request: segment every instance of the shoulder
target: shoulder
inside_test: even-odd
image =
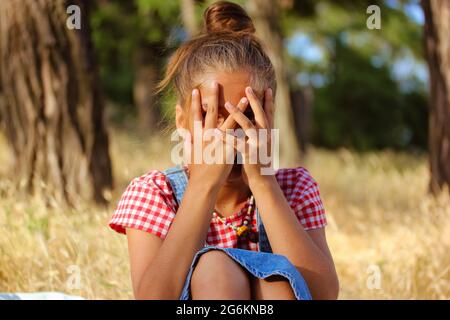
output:
[[[324,207],[320,195],[318,184],[306,168],[298,167],[294,168],[281,169],[277,171],[276,176],[278,182],[289,204],[295,213],[305,230],[315,229],[324,227],[327,224]]]
[[[121,201],[125,199],[129,198],[130,194],[136,196],[142,200],[140,201],[157,202],[161,203],[163,202],[169,207],[174,210],[176,210],[176,203],[173,195],[173,191],[165,173],[163,171],[155,170],[151,170],[146,173],[140,176],[133,179],[128,186],[125,191],[122,197]]]
[[[135,178],[130,182],[129,186],[133,186],[135,185],[140,186],[147,187],[152,190],[159,190],[165,192],[170,192],[169,184],[167,182],[165,173],[161,171],[157,170],[151,170],[146,173],[140,176]]]
[[[109,226],[120,233],[125,233],[125,227],[133,228],[150,232],[162,237],[166,232],[166,226],[169,225],[176,211],[176,203],[174,199],[172,188],[168,182],[164,173],[158,170],[151,170],[143,175],[133,179],[129,184],[123,193],[118,203]]]
[[[282,168],[276,171],[276,178],[282,190],[286,193],[290,193],[294,191],[298,192],[307,189],[311,187],[317,186],[317,182],[315,180],[306,168],[302,167],[298,167],[294,168]]]

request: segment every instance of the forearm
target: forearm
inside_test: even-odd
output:
[[[166,237],[157,253],[143,275],[138,288],[139,297],[146,299],[177,299],[181,293],[185,279],[193,258],[198,250],[203,247],[209,227],[212,212],[217,194],[217,187],[211,185],[207,185],[190,181],[186,189],[182,202]]]
[[[256,202],[257,206],[264,224],[273,252],[287,257],[291,263],[295,265],[301,272],[308,284],[312,293],[315,298],[322,297],[322,293],[327,293],[327,288],[334,287],[337,280],[333,262],[314,242],[300,223],[298,219],[288,203],[274,176],[268,176],[248,181]]]

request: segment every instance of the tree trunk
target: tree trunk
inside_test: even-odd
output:
[[[104,202],[108,199],[112,185],[112,176],[108,137],[104,123],[104,111],[103,100],[98,84],[97,72],[91,44],[87,0],[68,1],[58,0],[0,0],[0,7],[0,86],[3,93],[3,102],[0,106],[0,112],[6,136],[12,147],[16,162],[16,169],[14,173],[20,189],[32,193],[42,193],[49,199],[74,205],[79,200],[92,199],[98,202]],[[66,7],[73,4],[78,5],[81,10],[81,29],[69,30],[66,26]]]
[[[430,89],[429,136],[430,168],[431,172],[430,191],[434,194],[439,194],[446,184],[450,188],[450,41],[449,37],[450,31],[450,2],[439,0],[422,0],[422,6],[424,10],[425,18],[425,49],[429,67]]]
[[[294,116],[290,99],[289,85],[285,68],[283,40],[281,30],[279,23],[280,17],[280,12],[279,3],[274,0],[251,0],[248,2],[249,8],[249,12],[253,18],[258,37],[260,38],[265,45],[268,54],[274,66],[277,80],[276,110],[275,121],[275,126],[279,129],[280,135],[280,161],[281,165],[292,166],[299,164],[300,155],[299,144],[296,135]]]
[[[305,156],[309,144],[311,139],[311,131],[312,117],[312,110],[314,102],[314,93],[312,87],[309,86],[304,88],[298,89],[291,92],[291,100],[293,108],[296,132],[300,147],[301,153]]]
[[[180,1],[181,9],[181,15],[184,27],[185,27],[187,33],[190,38],[194,36],[198,33],[198,27],[195,14],[195,0],[182,0]]]

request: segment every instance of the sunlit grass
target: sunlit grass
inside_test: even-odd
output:
[[[339,273],[341,288],[340,298],[423,299],[450,299],[450,199],[446,193],[437,200],[427,196],[428,170],[425,156],[382,152],[360,155],[344,150],[333,152],[313,148],[305,160],[305,165],[318,181],[328,216],[327,236]],[[13,191],[10,173],[11,160],[4,142],[0,137],[0,248],[0,292],[59,291],[88,298],[112,298],[125,299],[132,298],[126,239],[110,230],[107,225],[117,199],[130,179],[153,168],[163,169],[169,164],[168,139],[142,140],[131,134],[114,131],[111,136],[113,165],[116,179],[115,201],[108,208],[80,205],[75,209],[48,208],[39,197],[20,198]],[[72,289],[67,285],[71,275],[73,265],[78,266],[81,273],[81,289]],[[373,270],[380,270],[380,288],[369,288],[374,276]]]

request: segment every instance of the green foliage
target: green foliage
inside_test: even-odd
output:
[[[329,83],[316,91],[316,101],[314,119],[314,140],[321,145],[334,148],[344,146],[364,150],[387,147],[394,148],[405,147],[409,141],[410,127],[404,116],[414,111],[409,105],[416,106],[419,102],[423,102],[418,95],[409,95],[409,100],[400,91],[397,84],[391,79],[388,67],[375,68],[367,58],[351,48],[341,47],[336,54],[336,60],[330,75]]]
[[[144,48],[150,53],[148,58],[156,61],[164,59],[167,55],[165,48],[177,44],[178,39],[171,37],[173,27],[181,25],[179,18],[179,5],[177,1],[137,0],[130,1],[112,0],[105,2],[99,2],[91,16],[91,23],[93,31],[93,41],[99,59],[101,82],[109,100],[115,104],[117,108],[126,109],[115,111],[120,115],[124,112],[136,113],[132,107],[133,101],[132,91],[134,79],[134,71],[137,66],[135,61],[136,55],[140,49]],[[158,65],[162,67],[165,64],[161,61]],[[146,49],[151,47],[151,51]]]
[[[320,76],[324,83],[314,84],[315,102],[313,108],[313,143],[335,149],[343,146],[360,150],[367,150],[377,148],[426,148],[427,125],[426,84],[415,78],[406,80],[414,84],[409,90],[402,89],[404,79],[396,79],[393,74],[394,65],[399,60],[411,55],[417,64],[425,63],[422,50],[422,26],[407,17],[402,6],[412,1],[398,1],[398,8],[386,5],[386,1],[315,1],[301,0],[295,2],[294,10],[286,12],[282,22],[286,37],[292,37],[300,32],[308,36],[312,43],[320,49],[323,57],[318,61],[312,61],[302,56],[290,56],[289,62],[293,87],[299,86],[295,82],[300,74],[310,78]],[[366,9],[369,4],[377,4],[381,7],[382,30],[369,30],[366,26],[367,13]],[[301,83],[300,86],[311,85],[311,80],[308,84]]]

